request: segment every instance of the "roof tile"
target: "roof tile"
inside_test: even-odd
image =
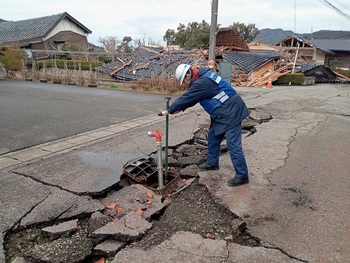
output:
[[[63,14],[59,14],[37,18],[18,21],[12,21],[4,22],[0,23],[0,43],[5,43],[18,42],[32,39],[36,39],[44,37],[55,24],[59,21]]]
[[[350,51],[350,39],[313,39],[309,42],[316,46],[324,50],[339,51],[346,51],[346,52]]]

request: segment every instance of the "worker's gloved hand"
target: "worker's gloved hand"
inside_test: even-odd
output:
[[[166,109],[165,111],[160,111],[158,114],[158,116],[165,116],[169,115],[169,113]]]

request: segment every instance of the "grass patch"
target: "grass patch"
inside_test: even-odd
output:
[[[112,83],[110,84],[106,87],[113,89],[121,89],[122,87],[121,86],[117,84]]]

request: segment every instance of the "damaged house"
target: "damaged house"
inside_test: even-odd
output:
[[[283,74],[278,72],[276,66],[276,65],[281,57],[277,49],[262,50],[256,49],[251,49],[244,39],[234,30],[230,28],[222,28],[217,32],[216,47],[216,59],[218,62],[225,61],[232,63],[232,85],[237,86],[261,86],[267,84],[270,79],[274,80]]]
[[[224,28],[219,30],[217,36],[216,59],[218,63],[225,61],[232,63],[233,86],[257,86],[267,84],[270,78],[275,79],[284,74],[289,73],[283,68],[282,70],[275,68],[281,56],[277,49],[265,50],[251,50],[244,39],[234,30],[229,28]],[[96,68],[97,71],[106,73],[118,80],[124,80],[129,81],[149,78],[163,74],[171,78],[173,77],[177,66],[183,63],[199,66],[207,66],[208,53],[208,49],[196,50],[161,50],[148,47],[140,47],[139,53],[137,58],[119,59],[115,62]]]
[[[341,75],[331,70],[330,68],[338,68],[346,70],[350,70],[350,39],[313,39],[309,40],[294,36],[290,36],[273,45],[273,46],[279,50],[281,54],[284,54],[285,60],[290,62],[295,60],[295,72],[302,72],[306,76],[312,76],[316,78],[316,83],[334,83],[348,81],[350,80],[346,77]]]
[[[215,61],[220,65],[221,62],[229,62],[232,66],[232,86],[239,86],[258,87],[267,85],[267,82],[276,80],[281,76],[292,72],[297,73],[312,69],[320,64],[322,65],[329,61],[337,54],[336,59],[339,63],[337,65],[345,65],[344,61],[349,61],[345,56],[335,52],[334,47],[330,50],[315,44],[317,42],[312,42],[295,37],[289,37],[273,45],[262,45],[258,42],[247,44],[245,40],[234,30],[230,28],[222,28],[217,32]],[[137,57],[124,59],[117,59],[117,61],[101,67],[96,68],[97,71],[108,74],[115,79],[121,81],[134,81],[142,79],[148,79],[157,76],[163,75],[169,78],[173,78],[177,65],[184,63],[199,66],[207,66],[208,54],[208,48],[191,50],[170,49],[166,50],[158,47],[145,47],[141,46]],[[317,70],[305,72],[305,75],[315,77],[317,83],[323,83],[327,82],[336,83],[349,81],[349,79],[334,72],[330,69],[326,70]],[[321,78],[320,72],[324,73]]]
[[[350,70],[350,39],[313,39],[309,41],[315,46],[327,52],[324,52],[324,59],[322,60],[324,65],[328,67],[332,67],[341,68],[345,70]]]
[[[62,45],[66,42],[73,43],[79,45],[87,50],[88,50],[88,46],[87,35],[92,33],[92,31],[66,12],[59,14],[36,18],[17,21],[8,21],[0,20],[0,50],[14,44],[18,45],[27,50],[30,56],[30,50],[59,50]]]
[[[295,37],[288,37],[273,45],[262,45],[258,42],[247,44],[243,37],[233,29],[228,27],[218,29],[216,40],[215,60],[219,64],[229,63],[232,67],[227,72],[233,71],[230,78],[232,86],[249,86],[254,87],[265,86],[269,81],[273,81],[286,74],[291,73],[295,68],[295,72],[303,72],[316,66],[323,65],[328,68],[334,66],[349,70],[350,64],[350,39],[314,39],[308,40]],[[29,58],[40,59],[46,58],[55,51],[59,51],[62,45],[66,42],[77,44],[89,51],[89,44],[86,36],[93,32],[70,15],[65,12],[60,14],[18,21],[5,21],[0,19],[0,50],[12,44],[16,44],[27,51]],[[173,79],[177,65],[184,63],[196,66],[207,66],[208,60],[208,48],[189,50],[181,50],[178,46],[174,46],[166,48],[141,46],[136,54],[132,56],[117,58],[114,62],[94,68],[95,71],[118,81],[136,81],[160,76]],[[328,75],[322,77],[322,83],[332,79],[332,82],[340,82],[339,78],[344,79],[344,76],[332,76]]]

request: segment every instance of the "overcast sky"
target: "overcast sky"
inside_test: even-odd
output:
[[[35,0],[28,1],[18,0],[11,0],[1,5],[0,18],[13,21],[41,17],[66,12],[92,31],[88,38],[89,42],[100,46],[98,41],[99,37],[115,36],[121,40],[125,36],[130,36],[134,39],[145,39],[164,45],[163,36],[168,29],[177,29],[179,23],[187,25],[188,23],[205,21],[211,24],[211,0],[77,0],[45,0],[41,1]],[[326,0],[348,16],[343,15],[324,4],[324,0],[218,0],[218,23],[223,27],[229,26],[236,22],[248,24],[252,23],[259,29],[269,28],[273,29],[280,28],[298,33],[309,33],[321,30],[339,30],[350,31],[350,0]]]

